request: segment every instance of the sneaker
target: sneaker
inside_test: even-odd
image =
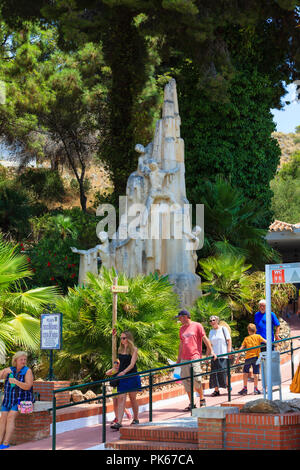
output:
[[[219,391],[215,391],[210,395],[213,397],[220,396],[220,392]]]
[[[237,393],[240,395],[247,395],[247,388],[244,387],[244,388]]]
[[[201,399],[200,402],[200,407],[206,406],[206,400],[205,399]]]
[[[112,429],[119,430],[122,426],[120,423],[117,422],[115,423],[109,427]]]
[[[116,417],[111,423],[111,425],[117,423],[118,422]]]
[[[257,395],[261,394],[261,391],[256,388],[254,390],[254,394]]]
[[[133,419],[133,422],[132,420],[131,425],[135,425],[139,424],[139,420],[137,419]]]
[[[189,404],[188,407],[187,407],[182,411],[191,411],[192,409],[191,404]],[[193,407],[195,410],[196,406],[195,403]]]

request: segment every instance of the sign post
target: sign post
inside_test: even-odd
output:
[[[49,372],[47,380],[51,381],[55,378],[53,372],[53,350],[60,350],[62,347],[62,313],[42,313],[40,321],[40,349],[50,350],[50,357]]]
[[[112,312],[112,361],[114,362],[117,358],[117,343],[116,328],[115,328],[117,321],[117,309],[118,293],[127,293],[128,291],[128,286],[119,286],[118,283],[118,277],[114,277],[113,281],[113,285],[111,289],[113,295]]]
[[[267,349],[266,363],[267,379],[266,381],[267,385],[267,398],[272,401],[272,330],[271,307],[271,284],[280,284],[300,282],[300,263],[286,263],[288,264],[268,265],[265,266],[265,279],[266,287],[265,285],[266,299],[266,309]]]

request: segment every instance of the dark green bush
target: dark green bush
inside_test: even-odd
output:
[[[65,194],[65,191],[63,181],[59,173],[50,169],[40,168],[27,168],[19,175],[18,180],[22,185],[25,188],[31,191],[37,199],[47,200],[52,201],[62,201]]]

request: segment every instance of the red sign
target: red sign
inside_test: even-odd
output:
[[[272,282],[273,284],[280,283],[285,283],[284,269],[274,269],[276,270],[272,270]]]

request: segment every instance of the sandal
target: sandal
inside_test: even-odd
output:
[[[183,410],[184,411],[191,411],[192,409],[191,404],[188,404],[190,405]],[[197,408],[195,404],[193,407],[193,409]]]
[[[218,391],[214,391],[211,395],[211,397],[213,397],[220,396],[220,392]]]
[[[122,426],[122,424],[121,424],[117,422],[118,423],[115,423],[109,427],[111,427],[111,429],[119,430]]]
[[[133,422],[132,420],[131,425],[135,425],[139,424],[139,420],[137,419],[133,419]]]
[[[205,399],[201,399],[200,402],[200,407],[206,406],[206,400]]]

